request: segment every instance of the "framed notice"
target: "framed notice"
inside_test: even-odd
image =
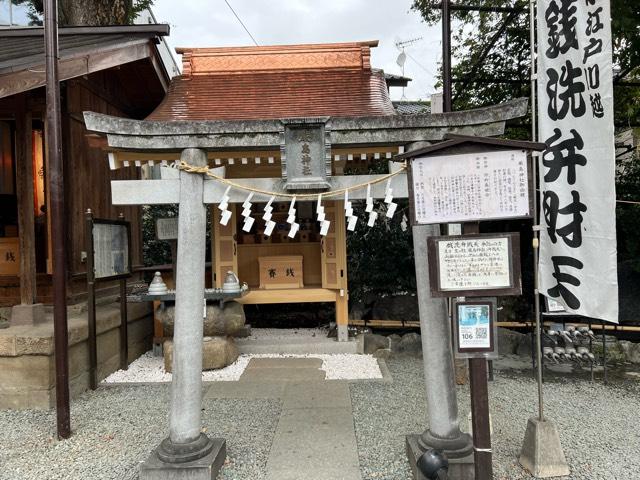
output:
[[[495,298],[479,298],[472,301],[455,301],[453,305],[453,322],[455,354],[456,358],[493,358],[497,357],[496,341],[497,337],[497,303]]]
[[[170,217],[166,218],[160,218],[156,220],[156,236],[158,240],[177,240],[178,236],[178,217]]]
[[[520,268],[519,233],[505,233],[503,234],[483,234],[452,236],[429,237],[427,242],[431,294],[436,297],[485,296],[521,295],[522,291]]]
[[[131,263],[129,243],[130,243],[130,226],[129,222],[123,221],[118,221],[94,219],[92,231],[93,243],[93,262],[95,275],[95,279],[99,280],[125,278],[131,275]]]
[[[499,150],[474,153],[432,156],[413,159],[411,163],[410,182],[412,213],[416,224],[460,223],[474,221],[519,218],[530,218],[532,210],[530,195],[530,179],[528,155],[527,150]]]

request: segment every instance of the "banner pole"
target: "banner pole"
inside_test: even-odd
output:
[[[535,318],[536,372],[538,391],[538,417],[540,421],[544,421],[543,391],[541,347],[540,295],[538,289],[539,283],[539,229],[538,206],[538,198],[536,185],[538,180],[538,156],[534,154],[532,157],[532,169],[534,189],[533,194],[534,199],[533,206],[533,250],[534,272],[534,292]],[[537,141],[537,101],[536,94],[537,84],[535,36],[536,20],[535,4],[536,0],[530,0],[529,9],[530,23],[531,93],[531,109],[532,141]]]

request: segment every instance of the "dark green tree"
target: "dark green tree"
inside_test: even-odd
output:
[[[121,25],[131,24],[138,14],[152,5],[154,0],[58,0],[59,26],[75,26],[84,25],[88,26]],[[30,9],[30,15],[33,24],[40,25],[44,9],[42,0],[12,0],[15,5],[27,5]]]
[[[456,80],[453,85],[454,108],[460,110],[494,104],[514,98],[530,96],[530,47],[528,2],[521,0],[485,0],[481,2],[452,2],[463,5],[480,5],[484,7],[514,7],[516,12],[480,12],[452,11],[452,51],[453,59],[452,76]],[[640,88],[628,86],[638,82],[640,59],[640,30],[637,25],[640,14],[640,0],[611,0],[613,47],[613,57],[615,68],[615,84],[614,89],[616,126],[623,127],[640,124]],[[441,12],[435,0],[414,0],[412,9],[420,13],[426,23],[432,25],[440,21]],[[523,129],[520,135],[525,136],[527,129]]]

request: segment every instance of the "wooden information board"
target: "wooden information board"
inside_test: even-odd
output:
[[[123,278],[131,275],[131,268],[129,242],[129,223],[124,221],[117,221],[94,219],[92,232],[93,242],[94,265],[95,279],[99,280]]]
[[[485,234],[433,237],[428,238],[429,273],[432,295],[437,297],[448,296],[520,295],[522,291],[520,274],[519,233],[506,233],[504,234]]]
[[[528,167],[527,152],[523,150],[501,150],[497,151],[432,156],[414,158],[411,163],[410,182],[412,211],[416,224],[430,224],[453,223],[514,218],[530,218],[532,209],[529,192],[531,187]]]

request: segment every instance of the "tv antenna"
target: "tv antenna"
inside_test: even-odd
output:
[[[416,37],[406,40],[402,40],[396,37],[395,44],[396,48],[401,51],[397,58],[396,62],[401,68],[403,78],[405,75],[405,66],[407,55],[404,49],[422,40],[424,37]],[[402,95],[401,100],[406,100],[405,93],[405,88],[403,85],[402,90]]]

